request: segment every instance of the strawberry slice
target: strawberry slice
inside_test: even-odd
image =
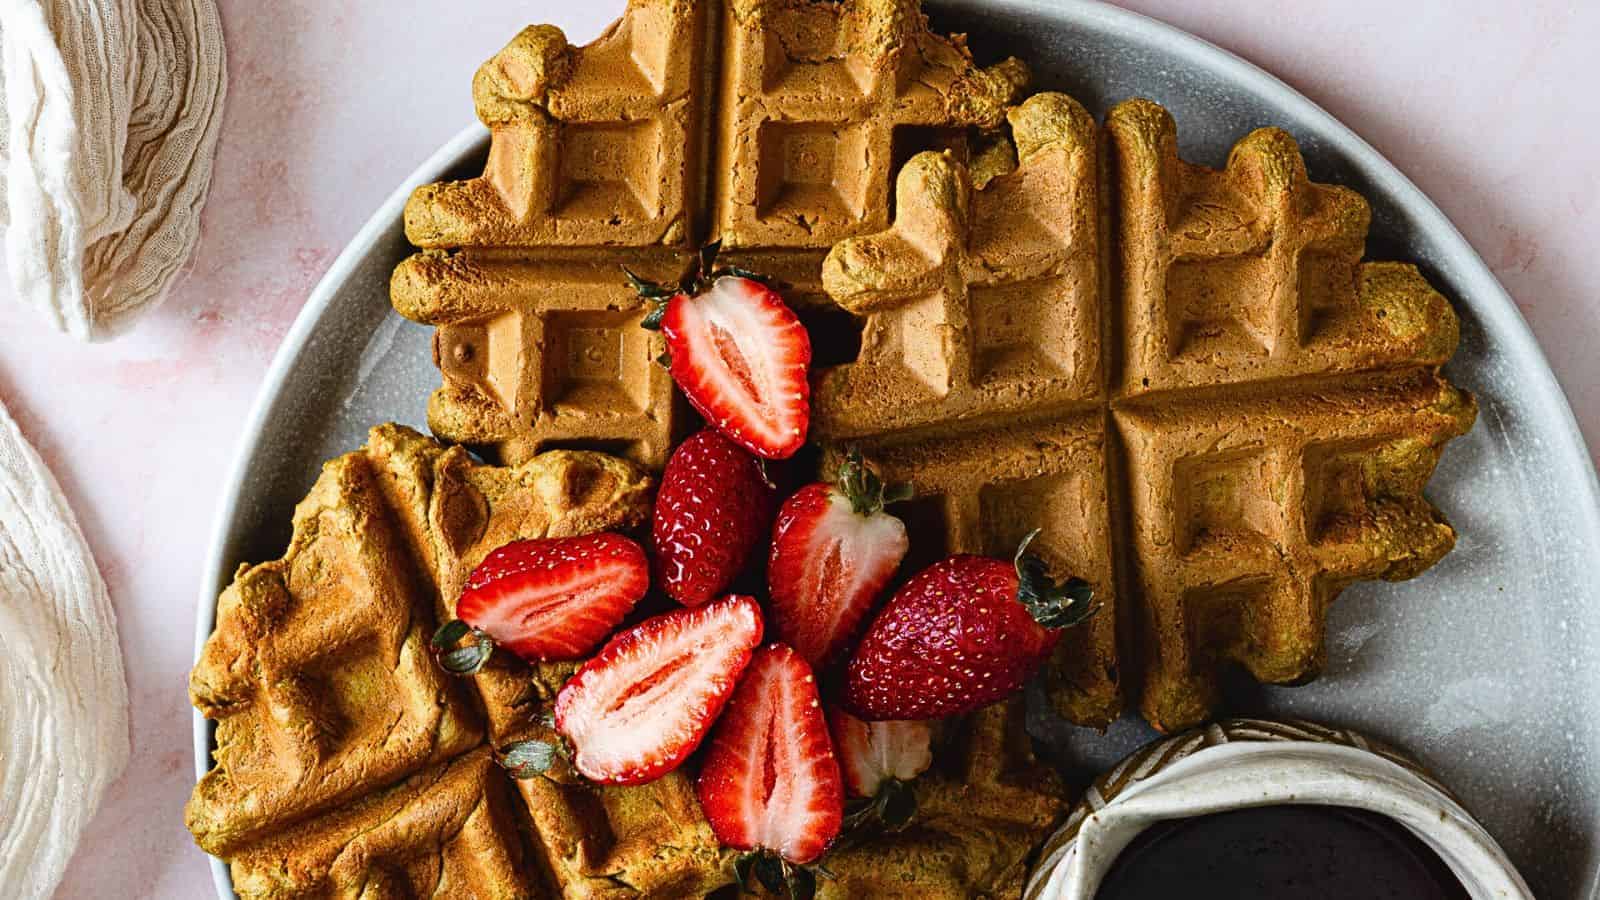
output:
[[[571,742],[574,768],[591,781],[618,784],[645,784],[673,770],[698,747],[732,693],[762,636],[763,624],[758,604],[750,597],[732,596],[718,601],[653,617],[613,638],[567,682],[557,696],[554,718],[556,730]]]
[[[852,808],[849,825],[873,818],[891,830],[903,828],[915,814],[916,799],[909,783],[928,769],[932,762],[932,726],[926,721],[890,721],[868,722],[855,718],[841,708],[829,706],[827,716],[845,787],[851,797],[865,800]]]
[[[713,426],[738,444],[758,456],[777,459],[790,458],[805,442],[809,421],[809,385],[807,375],[812,353],[808,332],[778,293],[755,274],[732,268],[712,269],[719,243],[702,249],[698,268],[675,287],[643,282],[629,272],[629,278],[644,297],[659,303],[659,313],[646,317],[646,327],[660,327],[666,338],[669,372],[696,410]]]
[[[579,536],[515,541],[493,551],[473,570],[455,608],[461,623],[447,623],[436,638],[444,668],[457,674],[471,674],[487,661],[487,641],[506,648],[526,661],[577,660],[590,652],[617,626],[649,589],[649,567],[645,554],[634,541],[612,532]],[[480,637],[475,647],[450,650],[469,627]]]
[[[658,584],[666,594],[686,606],[703,603],[725,592],[747,564],[757,544],[767,533],[775,500],[774,488],[768,484],[760,462],[717,431],[705,429],[688,438],[673,452],[664,471],[653,511],[652,542]]]
[[[773,624],[779,639],[791,645],[814,667],[823,667],[846,648],[895,572],[910,543],[902,520],[883,511],[884,503],[910,496],[908,489],[886,489],[875,473],[865,466],[859,453],[852,450],[839,473],[837,485],[814,482],[792,495],[779,511],[770,552],[768,578]]]
[[[852,797],[873,798],[888,781],[909,782],[927,770],[932,762],[931,744],[932,728],[927,721],[887,721],[869,722],[858,719],[838,707],[829,706],[827,714],[845,785]]]
[[[784,864],[798,865],[816,861],[840,831],[843,815],[843,796],[840,776],[811,669],[795,651],[783,644],[771,644],[757,651],[709,745],[697,786],[699,800],[719,841],[732,848],[774,855]],[[758,875],[767,869],[756,866]]]

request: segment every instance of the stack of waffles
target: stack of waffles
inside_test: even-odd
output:
[[[445,676],[429,654],[428,641],[472,570],[492,549],[514,540],[632,528],[648,518],[653,482],[636,465],[601,453],[546,451],[515,467],[487,466],[401,426],[374,428],[366,447],[332,461],[296,511],[291,545],[280,560],[242,568],[219,602],[218,624],[191,676],[191,696],[216,726],[216,766],[198,784],[187,811],[188,824],[202,848],[229,861],[235,890],[243,898],[331,897],[546,898],[701,897],[734,881],[734,854],[720,847],[700,811],[688,773],[675,772],[642,787],[599,786],[564,778],[513,779],[493,761],[493,748],[540,734],[538,718],[574,664],[526,665],[503,654],[470,682]],[[1060,784],[1031,757],[1017,704],[988,709],[945,737],[936,769],[918,780],[920,813],[914,828],[833,854],[818,896],[885,896],[900,888],[933,897],[966,897],[973,891],[1019,894],[1030,853],[1062,814]]]
[[[917,497],[895,507],[913,537],[905,573],[953,552],[1008,555],[1027,531],[1056,574],[1085,577],[1105,604],[1100,615],[1062,640],[1045,684],[1059,712],[1078,724],[1105,726],[1132,704],[1158,729],[1183,729],[1213,713],[1219,671],[1240,665],[1262,681],[1288,684],[1316,675],[1327,604],[1354,580],[1415,576],[1451,548],[1455,534],[1420,494],[1445,443],[1471,426],[1474,403],[1438,375],[1458,339],[1453,311],[1409,264],[1361,262],[1369,209],[1356,193],[1310,182],[1292,139],[1270,128],[1246,136],[1219,172],[1179,160],[1172,118],[1145,100],[1116,106],[1102,126],[1066,95],[1023,95],[1027,69],[1017,60],[977,68],[960,40],[930,34],[915,0],[637,0],[595,43],[576,49],[554,27],[529,27],[478,71],[472,94],[493,141],[482,177],[420,188],[406,209],[407,235],[421,250],[394,271],[391,299],[402,315],[433,326],[443,384],[428,405],[433,432],[503,464],[491,467],[398,428],[377,429],[367,449],[333,462],[297,514],[294,543],[282,561],[240,570],[193,680],[195,704],[218,721],[216,765],[190,802],[190,824],[204,848],[230,861],[241,896],[700,897],[732,881],[732,858],[713,839],[683,773],[632,789],[503,776],[487,749],[527,735],[572,667],[498,661],[472,685],[444,681],[422,648],[482,556],[513,538],[630,527],[648,516],[649,476],[694,423],[659,364],[660,338],[638,326],[646,310],[619,270],[672,281],[715,239],[728,262],[776,277],[813,336],[813,463],[826,469],[852,445]],[[1016,700],[947,728],[912,828],[829,854],[820,896],[1017,897],[1030,855],[1063,812],[1060,784],[1031,757]]]
[[[1103,129],[1071,98],[1045,92],[1015,104],[1026,70],[1014,60],[976,70],[958,44],[928,34],[913,0],[731,2],[727,5],[639,3],[597,43],[574,51],[552,29],[528,29],[478,73],[474,96],[494,135],[484,177],[420,189],[407,209],[407,233],[423,250],[397,268],[391,294],[403,315],[434,326],[443,384],[430,403],[430,426],[443,438],[493,450],[510,463],[548,446],[607,449],[656,468],[684,422],[639,301],[618,274],[622,264],[674,279],[701,242],[719,238],[741,265],[783,279],[817,346],[813,434],[828,452],[855,442],[891,476],[913,482],[920,498],[899,509],[913,531],[913,565],[953,552],[1004,553],[1035,526],[1047,557],[1095,585],[1107,611],[1063,641],[1051,688],[1061,712],[1080,724],[1106,725],[1131,698],[1158,729],[1185,728],[1211,712],[1218,667],[1240,663],[1265,682],[1298,681],[1317,671],[1325,606],[1356,579],[1411,577],[1450,549],[1454,533],[1419,494],[1446,442],[1471,426],[1474,404],[1437,374],[1458,340],[1451,306],[1409,264],[1361,262],[1370,209],[1354,191],[1310,182],[1294,140],[1275,128],[1249,134],[1217,172],[1178,159],[1175,123],[1158,105],[1136,99],[1113,108]]]

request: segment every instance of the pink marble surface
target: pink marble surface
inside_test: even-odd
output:
[[[225,468],[267,363],[316,279],[393,185],[470,117],[469,81],[476,64],[527,21],[555,21],[576,41],[592,37],[623,4],[454,0],[451,19],[437,19],[438,4],[414,0],[358,5],[294,1],[223,0],[232,81],[213,191],[193,269],[167,304],[130,337],[109,346],[84,347],[50,332],[16,303],[0,303],[0,394],[64,483],[104,570],[118,613],[133,709],[133,760],[89,832],[59,895],[65,897],[203,897],[211,889],[206,863],[182,826],[182,807],[192,783],[186,684],[199,568]],[[1600,6],[1555,0],[1301,3],[1285,22],[1276,4],[1191,0],[1129,0],[1128,6],[1191,30],[1273,71],[1353,126],[1438,201],[1515,296],[1563,382],[1592,448],[1600,444],[1600,207],[1600,106],[1593,88],[1594,49],[1600,45]]]

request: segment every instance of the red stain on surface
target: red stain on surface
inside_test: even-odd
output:
[[[293,255],[299,275],[304,279],[308,289],[316,283],[326,269],[332,252],[328,247],[299,247]]]
[[[1540,246],[1538,240],[1527,235],[1517,227],[1501,226],[1502,238],[1499,251],[1494,258],[1491,266],[1496,273],[1513,272],[1525,272],[1532,268],[1539,258]]]

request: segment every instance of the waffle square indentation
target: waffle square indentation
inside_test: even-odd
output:
[[[1272,495],[1275,468],[1271,456],[1260,447],[1183,458],[1177,461],[1172,472],[1172,482],[1177,489],[1178,534],[1181,540],[1181,552],[1189,553],[1206,544],[1214,542],[1272,538],[1278,531],[1276,524],[1281,514],[1281,498]]]
[[[1176,262],[1169,269],[1166,288],[1166,301],[1171,323],[1171,340],[1177,356],[1206,357],[1241,353],[1264,354],[1268,351],[1275,327],[1263,288],[1271,282],[1266,277],[1266,260],[1256,255]]]
[[[572,123],[563,127],[559,154],[560,192],[561,200],[557,213],[560,217],[619,222],[645,219],[661,214],[660,183],[651,176],[653,162],[661,153],[661,130],[657,122],[649,119],[635,122]]]
[[[1057,278],[970,288],[969,296],[975,343],[974,379],[977,384],[1003,381],[1042,385],[1070,379],[1076,367],[1075,353],[1080,352],[1084,343],[1080,330],[1086,324],[1075,321],[1071,281]]]
[[[645,415],[651,398],[650,371],[637,363],[649,358],[651,334],[638,325],[639,314],[632,311],[574,310],[550,312],[545,317],[545,342],[541,350],[548,383],[545,393],[545,410],[552,415],[631,417]]]
[[[837,123],[768,122],[759,131],[759,165],[756,206],[758,218],[784,220],[809,228],[820,222],[837,226],[856,221],[862,215],[863,193],[869,182],[867,151],[867,126]]]

